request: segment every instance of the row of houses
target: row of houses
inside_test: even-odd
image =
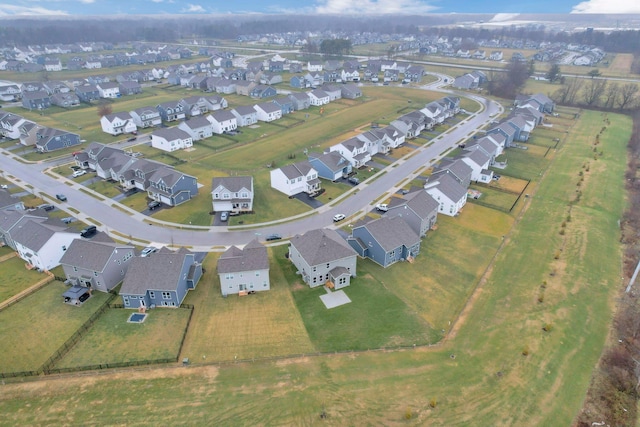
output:
[[[476,69],[475,71],[456,77],[452,85],[456,88],[461,89],[477,89],[487,81],[487,77],[485,73]]]
[[[190,176],[162,163],[134,156],[122,150],[92,141],[86,149],[74,154],[74,158],[77,166],[93,171],[102,179],[118,183],[122,191],[136,190],[145,191],[150,199],[170,206],[177,206],[190,200],[197,195],[199,186],[196,177]]]
[[[0,136],[8,139],[17,140],[26,147],[33,147],[40,152],[49,152],[68,147],[79,145],[81,140],[79,135],[68,131],[41,125],[36,123],[16,114],[0,110]]]
[[[332,146],[324,153],[310,153],[307,160],[275,169],[270,172],[271,187],[285,194],[290,197],[300,193],[306,193],[313,196],[321,190],[320,178],[334,181],[349,176],[353,170],[364,166],[377,154],[386,154],[403,144],[405,140],[417,137],[425,130],[429,130],[438,124],[460,112],[460,98],[452,96],[448,96],[429,103],[423,108],[404,115],[393,121],[387,126],[383,128],[373,128]]]

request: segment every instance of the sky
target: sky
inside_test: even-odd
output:
[[[264,13],[271,14],[407,14],[448,13],[621,13],[640,13],[640,1],[636,0],[437,0],[244,0],[240,2],[233,2],[217,0],[46,0],[0,0],[0,17],[28,15],[142,15],[182,14],[187,15]]]

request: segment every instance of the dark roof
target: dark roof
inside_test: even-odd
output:
[[[150,257],[134,257],[130,263],[119,294],[142,295],[146,294],[147,290],[168,291],[175,291],[181,280],[180,275],[183,266],[187,260],[187,254],[182,252],[172,252],[168,253],[161,249],[157,253]]]
[[[302,235],[296,235],[291,240],[291,244],[300,254],[310,266],[326,263],[356,255],[356,253],[336,231],[328,229],[317,229],[309,231]]]
[[[411,228],[402,217],[389,218],[385,216],[369,222],[361,227],[366,228],[372,236],[386,252],[392,250],[401,246],[410,247],[420,242],[420,237]],[[356,232],[356,227],[353,231]]]
[[[232,273],[247,271],[265,270],[269,268],[269,264],[267,250],[257,239],[254,239],[242,249],[232,246],[219,257],[217,268],[219,274]]]

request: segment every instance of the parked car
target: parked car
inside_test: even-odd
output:
[[[222,212],[220,216],[220,220],[224,222],[228,220],[229,214],[228,212]]]
[[[51,211],[55,209],[56,208],[52,205],[48,204],[43,204],[45,205],[41,205],[37,207],[46,211]]]
[[[146,257],[153,253],[157,252],[158,250],[158,248],[150,246],[148,247],[143,248],[140,254],[141,257]]]
[[[4,189],[8,189],[8,185],[4,184],[2,184],[1,186],[0,184],[0,188]]]
[[[360,182],[358,178],[353,176],[349,178],[348,177],[348,182],[349,182],[355,185],[358,185]]]
[[[64,217],[66,218],[61,218],[61,221],[66,224],[68,224],[74,221],[76,219],[73,217]]]
[[[131,142],[136,141],[137,137],[133,136],[135,137],[131,137],[126,140],[129,142]]]
[[[81,302],[83,302],[87,300],[90,296],[91,295],[87,292],[78,297],[78,300]]]
[[[335,216],[334,214],[333,220],[334,222],[338,222],[343,220],[347,217],[343,214],[336,214]]]
[[[153,201],[149,203],[148,204],[148,208],[149,210],[153,210],[157,208],[161,207],[161,203],[157,201]]]
[[[376,207],[377,210],[383,212],[387,212],[388,210],[388,205],[386,204],[377,204]]]
[[[56,198],[60,201],[67,201],[67,197],[63,194],[56,194]]]
[[[278,240],[282,239],[282,236],[278,234],[271,234],[267,236],[266,236],[265,240],[267,241],[271,241]]]
[[[76,171],[72,174],[72,177],[75,178],[79,177],[87,173],[86,171],[81,169]]]
[[[97,227],[95,226],[89,226],[84,229],[80,232],[81,237],[88,238],[93,237],[97,232]]]

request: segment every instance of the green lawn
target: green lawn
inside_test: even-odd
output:
[[[73,306],[63,303],[62,296],[67,287],[60,282],[54,281],[19,302],[0,312],[0,339],[3,344],[3,350],[0,354],[0,372],[13,372],[27,370],[37,370],[96,310],[103,303],[107,300],[108,294],[96,292],[80,307]]]
[[[0,302],[4,301],[26,289],[43,279],[43,274],[33,270],[27,270],[25,267],[25,261],[16,256],[0,262],[0,268],[2,271],[2,280],[0,280]],[[13,252],[7,246],[7,250],[0,251],[0,256]]]
[[[78,343],[53,368],[65,368],[113,363],[177,358],[181,340],[187,326],[190,310],[179,308],[161,308],[149,311],[144,323],[128,323],[127,320],[134,310],[118,309],[110,309],[100,316]]]

